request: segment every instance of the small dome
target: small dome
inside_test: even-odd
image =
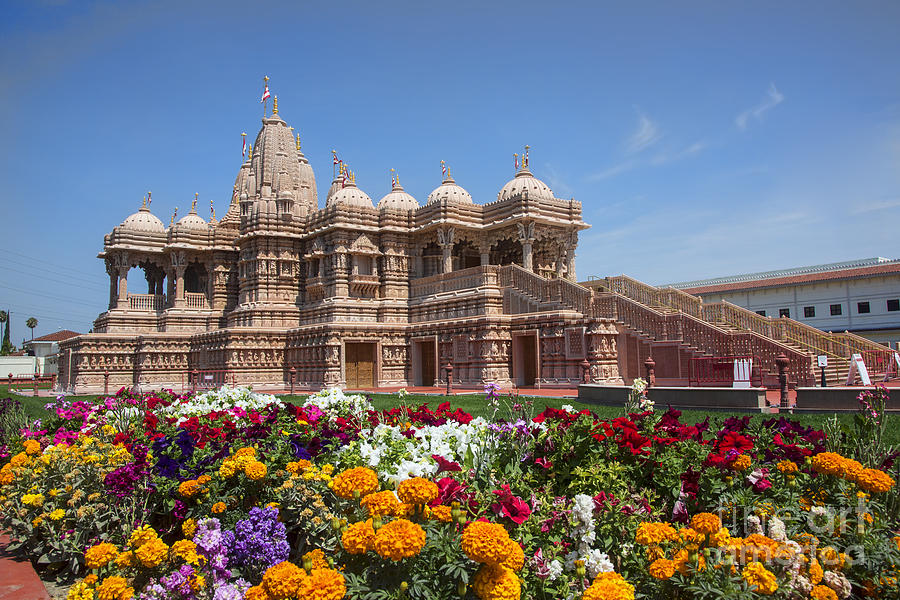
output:
[[[419,204],[414,197],[405,191],[398,181],[393,185],[392,190],[379,201],[378,208],[391,208],[401,210],[414,210],[419,208]]]
[[[534,177],[527,167],[523,166],[516,174],[514,178],[504,185],[498,195],[498,200],[500,201],[518,197],[526,197],[531,200],[552,200],[554,197],[552,192],[548,186],[540,180]]]
[[[358,188],[351,179],[345,183],[343,188],[335,192],[327,201],[327,206],[339,204],[350,206],[373,208],[373,203],[368,194]]]
[[[440,186],[430,193],[427,199],[427,204],[435,204],[445,200],[449,203],[466,204],[473,204],[472,196],[463,188],[455,183],[449,172]]]
[[[150,232],[165,232],[165,227],[161,220],[151,213],[145,202],[137,212],[127,217],[120,226],[124,229],[133,231]]]
[[[177,225],[182,228],[191,229],[201,229],[205,230],[208,226],[207,222],[198,215],[193,207],[192,210],[178,221]]]

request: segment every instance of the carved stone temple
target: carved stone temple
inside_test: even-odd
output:
[[[274,114],[265,118],[248,157],[237,173],[230,205],[221,219],[200,217],[194,204],[188,214],[166,227],[146,203],[105,236],[101,257],[110,279],[109,308],[95,320],[93,332],[62,342],[59,360],[61,388],[82,391],[137,384],[150,387],[179,385],[192,372],[214,382],[285,386],[293,380],[299,389],[341,386],[353,389],[387,386],[440,386],[446,381],[446,365],[453,365],[452,380],[461,385],[573,386],[587,377],[594,382],[622,383],[617,361],[617,323],[593,302],[591,291],[575,283],[575,255],[579,231],[586,229],[580,201],[557,199],[548,186],[531,173],[526,160],[491,202],[479,203],[447,173],[422,205],[395,180],[392,189],[376,204],[345,169],[331,182],[321,209],[314,172],[276,106]],[[147,293],[132,293],[144,284],[134,281],[143,271]]]

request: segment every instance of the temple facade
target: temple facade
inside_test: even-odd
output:
[[[575,283],[575,258],[579,232],[585,229],[580,202],[556,198],[548,186],[532,174],[526,160],[491,202],[479,203],[446,172],[440,185],[421,204],[394,179],[392,190],[375,204],[346,169],[333,179],[321,209],[313,170],[277,108],[264,119],[248,158],[238,170],[229,207],[222,219],[200,217],[194,204],[188,214],[166,226],[145,203],[106,236],[100,255],[110,279],[109,308],[95,320],[93,332],[60,343],[60,387],[84,392],[119,385],[176,386],[192,373],[205,381],[279,386],[294,383],[299,390],[336,386],[357,389],[387,386],[443,386],[449,363],[454,383],[466,385],[572,386],[586,378],[596,382],[621,383],[617,362],[615,321],[592,304],[591,291]],[[134,278],[142,271],[148,293],[136,294]]]

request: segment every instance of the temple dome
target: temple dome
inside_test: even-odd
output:
[[[177,225],[182,228],[191,229],[207,229],[208,225],[206,221],[196,213],[195,209],[192,208],[192,210],[178,221]]]
[[[126,218],[120,226],[124,229],[143,232],[165,232],[165,227],[161,220],[151,213],[145,202],[138,211]]]
[[[373,208],[373,202],[369,195],[357,187],[354,181],[348,180],[342,189],[336,191],[327,201],[327,206],[331,206],[339,204],[346,206],[352,206]]]
[[[472,196],[463,188],[455,183],[455,182],[448,172],[441,185],[429,194],[426,204],[435,204],[445,200],[449,203],[464,204],[473,204]]]
[[[514,178],[505,184],[498,194],[498,200],[503,201],[511,198],[526,197],[530,200],[553,200],[554,196],[550,188],[542,181],[533,176],[526,166],[523,166],[516,174]]]
[[[380,200],[378,204],[378,208],[391,208],[401,210],[414,210],[419,208],[419,204],[414,197],[405,191],[401,184],[397,181],[393,186],[391,191]]]

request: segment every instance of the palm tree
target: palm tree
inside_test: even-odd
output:
[[[38,325],[38,321],[36,318],[32,317],[28,319],[27,318],[26,325],[30,330],[31,328],[31,334],[32,342],[34,339],[33,335],[34,331],[34,328]]]
[[[0,355],[6,355],[10,353],[12,347],[9,341],[9,312],[0,310],[0,323],[5,324],[2,340],[0,343]]]

